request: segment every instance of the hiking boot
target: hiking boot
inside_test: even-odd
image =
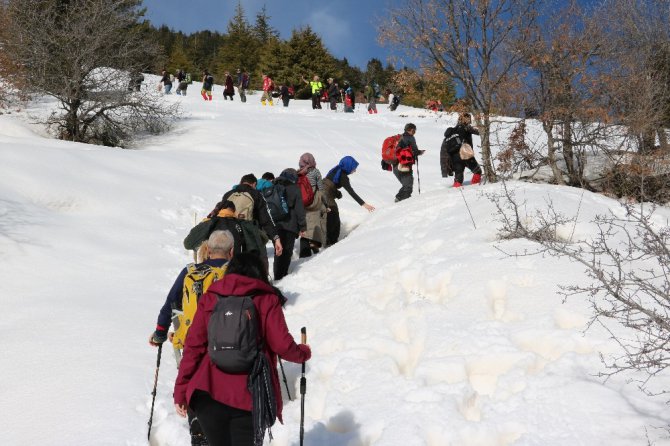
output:
[[[479,184],[481,181],[481,174],[474,174],[471,181],[471,184]]]
[[[454,182],[453,185],[454,188],[457,188],[462,186],[462,183],[458,182]]]
[[[269,102],[270,107],[271,106],[273,106],[273,102],[271,99]]]
[[[264,99],[262,102],[263,107],[264,106],[266,105],[266,101]]]

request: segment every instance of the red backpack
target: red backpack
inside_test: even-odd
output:
[[[306,175],[302,174],[298,176],[297,185],[300,189],[302,197],[303,205],[306,207],[312,204],[314,199],[314,191]]]
[[[402,134],[398,134],[396,135],[390,136],[385,139],[382,146],[382,160],[389,164],[395,164],[398,162],[396,152],[397,147],[402,137]]]

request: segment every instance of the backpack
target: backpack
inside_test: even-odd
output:
[[[284,186],[280,184],[273,184],[273,186],[263,189],[261,192],[266,202],[271,219],[275,222],[281,221],[287,219],[289,215],[289,209]]]
[[[233,192],[227,199],[235,204],[236,213],[238,219],[243,220],[253,220],[254,200],[250,193],[246,192]]]
[[[398,134],[396,135],[390,136],[385,139],[382,146],[382,160],[389,164],[397,164],[398,160],[397,158],[396,151],[398,145],[402,137],[402,134]]]
[[[247,373],[251,371],[257,356],[262,349],[257,311],[253,302],[253,296],[227,296],[217,295],[218,300],[210,317],[208,327],[208,351],[211,361],[221,370],[226,373],[235,374]]]
[[[381,93],[379,85],[376,83],[374,83],[373,86],[374,95],[376,98],[380,98],[381,97]]]
[[[306,175],[303,174],[298,176],[298,180],[296,184],[300,188],[303,204],[306,207],[310,206],[313,202],[315,193]]]
[[[185,77],[184,79],[187,84],[192,84],[192,78],[191,73],[186,73]]]
[[[185,277],[184,276],[181,307],[173,308],[173,316],[174,334],[172,342],[175,348],[183,348],[184,346],[187,333],[193,321],[199,299],[214,281],[221,279],[224,275],[228,265],[221,267],[216,267],[206,264],[196,264],[192,263],[187,266],[187,273]]]
[[[463,141],[458,133],[454,128],[450,128],[451,132],[450,136],[446,137],[445,138],[442,145],[446,150],[449,154],[453,154],[459,151]]]

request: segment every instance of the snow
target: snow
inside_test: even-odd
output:
[[[259,94],[248,96],[248,103],[224,101],[216,85],[214,102],[203,102],[195,82],[184,97],[170,95],[164,100],[181,102],[183,111],[171,133],[141,139],[132,151],[49,140],[31,118],[44,115],[56,105],[48,100],[32,104],[27,110],[0,116],[0,302],[4,310],[0,325],[3,343],[0,373],[0,445],[145,445],[157,351],[146,344],[164,298],[179,270],[192,258],[181,243],[191,226],[244,174],[294,168],[302,152],[312,151],[324,176],[343,155],[352,155],[361,163],[351,182],[358,193],[378,210],[370,215],[347,195],[340,201],[343,232],[340,243],[307,260],[294,260],[290,275],[277,284],[289,299],[285,312],[290,331],[297,337],[305,325],[314,356],[307,366],[305,441],[306,445],[426,445],[430,446],[521,445],[615,445],[670,444],[665,430],[670,412],[662,397],[646,397],[621,375],[605,382],[596,375],[604,369],[598,356],[617,353],[617,346],[599,326],[584,332],[591,311],[587,302],[577,297],[563,303],[557,285],[585,281],[582,267],[557,257],[506,257],[501,251],[522,252],[535,246],[527,240],[497,241],[498,213],[486,194],[499,193],[500,185],[467,186],[460,192],[439,175],[439,150],[444,130],[456,117],[400,106],[395,115],[379,104],[379,115],[367,115],[360,104],[354,114],[311,109],[309,101],[292,101],[289,108],[261,106]],[[584,241],[597,234],[591,221],[597,213],[620,212],[616,201],[578,189],[512,182],[507,184],[523,202],[528,220],[549,201],[565,215],[580,214],[576,226],[563,229],[566,237]],[[420,159],[421,191],[403,203],[392,203],[400,183],[379,167],[381,141],[411,120],[418,126],[417,141],[427,154]],[[175,414],[171,398],[176,369],[168,343],[160,367],[151,445],[190,445],[186,421]],[[300,402],[285,399],[284,424],[273,427],[274,446],[298,445]],[[293,396],[299,395],[300,365],[284,363]],[[658,209],[656,223],[667,226],[670,209]],[[666,389],[670,383],[668,375],[657,378]]]

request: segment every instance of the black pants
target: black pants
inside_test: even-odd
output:
[[[454,182],[463,183],[464,175],[464,170],[466,166],[471,172],[481,175],[482,171],[478,163],[474,157],[467,160],[461,160],[457,152],[457,154],[451,158],[453,170],[455,175]]]
[[[319,248],[321,244],[312,240],[302,237],[301,236],[299,244],[299,258],[309,257],[313,254],[319,253]]]
[[[338,241],[340,233],[341,224],[339,215],[339,211],[337,206],[330,206],[331,211],[327,213],[327,228],[326,232],[327,246],[333,245]]]
[[[396,177],[401,184],[401,188],[396,195],[396,200],[399,201],[409,198],[411,196],[413,189],[413,172],[411,171],[405,172],[399,171],[397,165],[393,165],[393,172]]]
[[[315,109],[321,109],[320,94],[313,94],[312,97],[312,108]]]
[[[282,97],[283,106],[286,107],[288,107],[290,99],[290,97],[286,96],[287,97]]]
[[[280,280],[288,274],[288,272],[295,244],[296,235],[295,233],[278,228],[277,231],[283,248],[281,256],[275,256],[273,265],[274,279],[276,281]]]
[[[331,99],[330,102],[330,109],[333,110],[337,110],[337,99]]]
[[[251,412],[246,411],[231,407],[214,400],[207,392],[196,390],[193,395],[190,401],[190,406],[196,414],[210,446],[253,446],[253,424]]]

